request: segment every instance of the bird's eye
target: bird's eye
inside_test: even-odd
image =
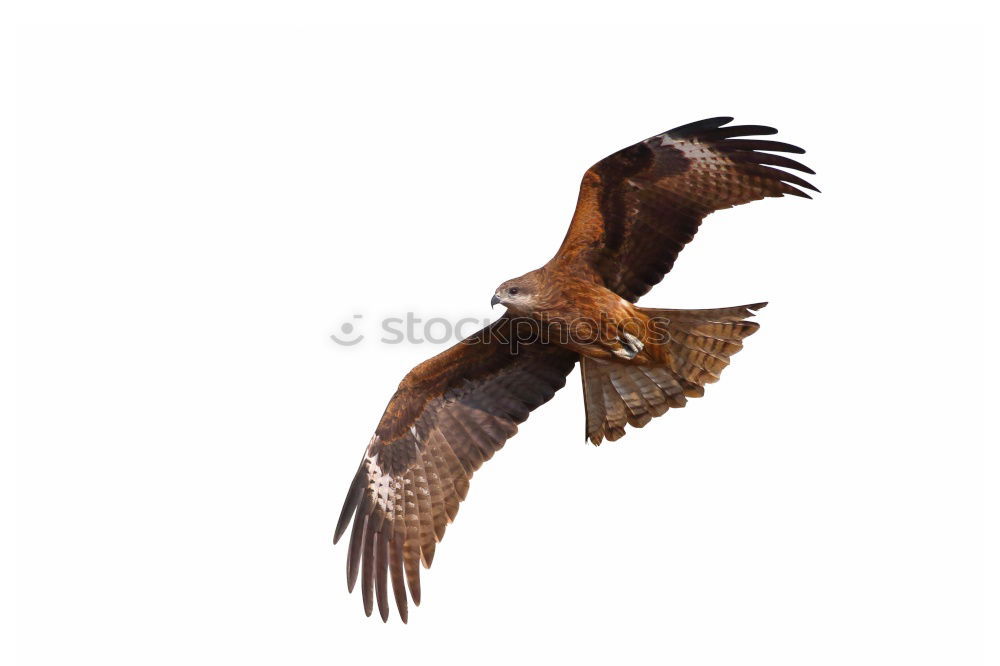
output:
[[[511,295],[515,295],[518,293],[519,289],[515,287],[511,287],[513,288],[510,288],[508,293]]]

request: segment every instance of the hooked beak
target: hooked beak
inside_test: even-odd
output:
[[[490,301],[491,307],[491,308],[500,303],[501,303],[501,301],[500,297],[495,294],[494,294]]]

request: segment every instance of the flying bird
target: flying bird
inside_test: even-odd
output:
[[[811,169],[780,153],[804,153],[800,147],[752,137],[777,133],[773,127],[729,124],[733,118],[718,117],[683,125],[616,152],[595,164],[584,175],[575,212],[565,238],[554,257],[542,267],[500,284],[490,302],[506,306],[507,312],[492,324],[409,371],[391,398],[354,476],[335,531],[335,544],[353,521],[347,554],[347,585],[352,592],[360,573],[364,611],[370,616],[376,602],[383,621],[389,619],[389,583],[402,621],[408,621],[408,595],[416,605],[421,600],[420,565],[430,568],[437,546],[467,493],[472,474],[516,433],[518,425],[562,388],[570,371],[580,361],[587,437],[595,445],[624,436],[626,423],[636,428],[704,393],[704,385],[714,382],[758,324],[747,320],[766,303],[698,310],[640,308],[635,303],[670,271],[681,249],[692,240],[703,218],[715,211],[764,198],[788,195],[810,198],[803,190],[819,190],[787,169],[813,174]]]

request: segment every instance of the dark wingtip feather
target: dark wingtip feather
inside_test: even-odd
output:
[[[404,570],[406,583],[415,606],[419,606],[421,593],[420,584],[420,575],[419,548],[414,559],[412,553],[413,546],[407,546],[404,550],[411,549],[411,555],[404,560]]]
[[[351,484],[335,529],[333,540],[334,546],[343,535],[358,504],[363,493],[364,486],[363,471],[363,462]]]
[[[724,141],[721,145],[730,150],[759,150],[777,152],[786,152],[798,154],[804,154],[806,151],[800,147],[788,143],[761,139],[741,139],[735,138]]]
[[[349,593],[353,591],[358,576],[360,564],[365,543],[365,528],[367,521],[367,516],[356,516],[349,544],[349,548],[347,562],[347,583]]]
[[[726,151],[726,154],[735,160],[765,165],[775,166],[800,171],[814,176],[816,172],[807,166],[797,161],[783,155],[763,152],[745,151],[737,150],[735,151]]]
[[[375,551],[375,589],[378,608],[383,622],[387,622],[389,614],[388,587],[387,583],[388,565],[388,536],[382,533],[375,533],[376,546]]]
[[[724,116],[720,116],[697,121],[673,128],[663,133],[673,138],[678,139],[686,138],[705,131],[717,129],[728,123],[733,121],[734,117]]]
[[[762,166],[758,168],[761,173],[774,178],[812,191],[819,192],[818,188],[802,178],[794,174],[784,171]]]
[[[398,612],[401,619],[405,625],[408,619],[407,599],[405,587],[404,576],[402,550],[402,537],[397,534],[390,538],[389,549],[389,564],[390,578]]]
[[[429,543],[426,547],[422,549],[421,555],[422,553],[423,566],[428,569],[431,567],[436,550],[435,543]]]
[[[374,565],[375,551],[377,545],[376,532],[369,530],[367,524],[369,522],[366,518],[366,524],[365,531],[367,536],[363,551],[361,572],[362,594],[363,604],[366,616],[371,616],[374,607],[373,600],[373,596],[375,577]]]
[[[772,135],[778,133],[777,129],[769,126],[755,125],[736,125],[734,126],[728,126],[702,133],[697,137],[710,141],[721,140],[734,137],[762,135]]]
[[[798,189],[790,185],[787,185],[784,193],[790,195],[808,199],[813,199],[809,194]]]

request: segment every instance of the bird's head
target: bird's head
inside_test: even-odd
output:
[[[496,290],[491,300],[491,307],[500,304],[515,312],[527,313],[536,309],[536,302],[539,295],[539,279],[534,271],[523,276],[505,281]]]

